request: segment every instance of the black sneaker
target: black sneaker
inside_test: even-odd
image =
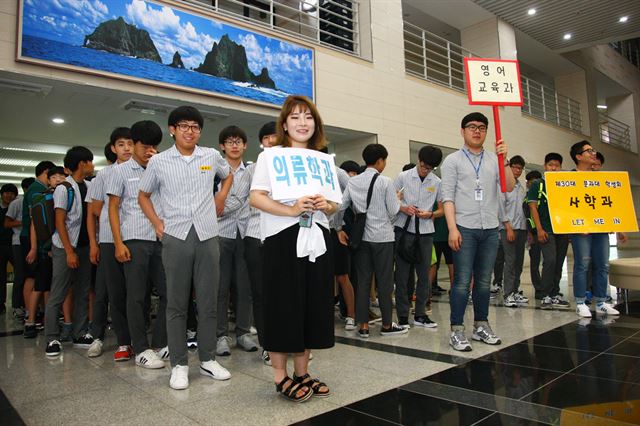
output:
[[[23,336],[24,338],[29,339],[37,337],[37,332],[38,334],[35,324],[30,324],[32,325],[25,325]]]
[[[61,345],[59,341],[58,340],[54,340],[50,342],[49,342],[47,346],[45,351],[45,355],[48,357],[55,357],[61,354]]]
[[[74,347],[87,349],[90,347],[94,340],[90,333],[88,333],[78,338],[73,338],[73,343]]]
[[[424,316],[420,316],[414,317],[414,326],[416,327],[435,328],[437,327],[437,323],[433,321],[426,315]]]
[[[400,328],[409,329],[410,327],[410,325],[408,321],[408,317],[399,317],[399,321],[398,325]]]
[[[382,327],[380,333],[383,336],[392,336],[404,334],[408,333],[408,329],[400,327],[396,323],[392,323],[390,327],[386,328]]]
[[[369,338],[370,332],[369,334],[369,329],[362,329],[362,328],[358,330],[358,336],[361,338],[365,338],[363,339]]]

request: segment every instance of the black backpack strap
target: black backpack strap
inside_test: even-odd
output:
[[[372,197],[373,189],[375,182],[379,175],[379,173],[376,173],[372,179],[368,190],[367,198],[367,202],[365,211],[368,210],[370,203]]]

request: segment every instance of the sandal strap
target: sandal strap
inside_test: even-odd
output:
[[[304,398],[307,394],[307,393],[299,397],[296,395],[298,391],[302,390],[304,387],[308,387],[309,391],[313,393],[313,389],[305,384],[299,383],[287,376],[280,382],[276,386],[276,390],[285,396],[289,399],[296,401]],[[291,382],[291,383],[285,390],[284,384]]]
[[[282,392],[284,386],[288,381],[292,381],[291,377],[285,376],[280,382],[276,384],[276,389],[278,392]]]
[[[294,372],[293,379],[293,380],[299,383],[301,383],[310,377],[309,373],[307,373],[302,376],[296,376]]]

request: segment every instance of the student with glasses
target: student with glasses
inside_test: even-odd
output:
[[[592,315],[590,309],[585,303],[586,296],[587,276],[591,262],[593,295],[595,302],[595,313],[606,315],[619,315],[619,311],[612,306],[606,303],[607,294],[609,263],[609,233],[591,233],[589,234],[574,234],[570,235],[574,254],[573,279],[573,289],[576,302],[576,312],[578,316],[589,319]],[[571,148],[570,153],[572,159],[576,165],[576,171],[591,171],[597,159],[597,152],[588,141],[584,140],[574,144]],[[617,238],[624,243],[628,239],[625,233],[618,233]]]
[[[227,126],[219,133],[219,145],[229,166],[233,177],[231,187],[226,191],[217,193],[215,198],[224,197],[224,208],[218,219],[220,255],[220,279],[217,300],[217,343],[216,354],[220,356],[230,356],[230,342],[228,320],[227,314],[232,287],[234,291],[235,331],[237,347],[249,352],[257,351],[257,346],[253,340],[250,331],[252,316],[251,291],[247,267],[245,261],[243,240],[246,234],[247,224],[249,217],[249,192],[252,178],[243,161],[243,156],[247,146],[247,137],[245,132],[237,126]]]
[[[472,338],[490,345],[500,345],[501,341],[491,329],[488,320],[491,274],[498,248],[498,228],[499,168],[504,168],[507,191],[512,191],[514,184],[514,177],[508,163],[498,164],[498,154],[507,155],[507,145],[501,140],[497,142],[496,153],[485,150],[483,146],[486,139],[488,120],[482,113],[475,112],[467,115],[461,121],[461,133],[464,143],[461,149],[449,155],[442,164],[442,197],[449,233],[449,244],[454,252],[454,282],[450,293],[451,316],[451,326],[450,345],[457,351],[471,351],[471,346],[465,335],[464,318],[472,277],[474,281],[473,295],[474,323]]]
[[[229,165],[215,149],[198,146],[204,120],[200,112],[192,106],[181,106],[171,112],[168,119],[169,131],[175,142],[172,147],[152,158],[140,183],[138,201],[142,210],[155,229],[155,236],[161,241],[163,266],[165,270],[167,295],[166,322],[171,367],[170,388],[178,390],[186,389],[189,385],[189,374],[187,343],[187,314],[194,285],[198,314],[197,344],[200,363],[200,374],[215,380],[228,380],[232,374],[215,360],[216,340],[216,299],[218,291],[220,258],[218,239],[218,224],[212,191],[215,176],[225,179],[229,174]],[[157,203],[151,200],[157,196]]]

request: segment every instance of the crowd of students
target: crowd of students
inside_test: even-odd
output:
[[[368,144],[361,153],[365,166],[349,160],[336,169],[343,202],[334,203],[317,193],[290,200],[273,200],[271,171],[262,153],[252,165],[243,160],[249,137],[239,126],[228,126],[219,133],[219,150],[199,146],[204,119],[197,109],[185,105],[169,113],[168,130],[174,145],[158,153],[164,132],[153,120],[114,129],[104,151],[109,164],[94,176],[93,153],[83,146],[72,147],[65,155],[63,168],[45,160],[35,167],[35,177],[22,181],[23,198],[12,184],[2,185],[1,303],[6,299],[6,263],[12,261],[15,276],[12,299],[15,317],[24,318],[24,338],[33,338],[44,328],[46,357],[57,357],[66,342],[87,350],[88,357],[102,356],[108,319],[118,341],[112,358],[117,362],[133,359],[140,368],[161,369],[169,359],[171,367],[170,387],[183,390],[189,386],[188,348],[197,348],[201,374],[217,380],[228,380],[232,374],[215,359],[232,353],[228,311],[234,311],[236,349],[259,353],[263,363],[272,366],[276,391],[295,403],[330,395],[329,386],[308,373],[311,350],[334,346],[334,289],[336,282],[346,330],[364,339],[370,336],[372,294],[381,311],[380,336],[406,335],[411,327],[438,327],[429,317],[432,296],[445,290],[435,283],[440,260],[444,256],[450,275],[450,345],[456,350],[471,351],[463,319],[468,302],[473,303],[472,339],[493,345],[502,343],[489,323],[489,300],[502,289],[505,307],[516,307],[529,302],[519,289],[525,250],[529,246],[532,281],[541,309],[567,309],[570,305],[560,294],[559,280],[570,239],[576,256],[573,277],[577,315],[591,317],[587,304],[587,276],[590,270],[596,312],[617,316],[618,312],[607,303],[608,234],[562,235],[552,233],[544,179],[535,171],[527,173],[525,185],[520,180],[526,161],[518,155],[499,165],[498,155],[508,155],[506,142],[498,141],[496,153],[483,149],[489,122],[482,113],[469,113],[461,121],[462,148],[443,159],[440,149],[426,145],[419,151],[416,165],[410,163],[394,180],[382,175],[389,155],[383,144]],[[327,152],[321,114],[309,99],[293,95],[286,100],[277,121],[263,125],[257,139],[264,149],[300,148]],[[575,143],[570,152],[578,170],[597,170],[605,161],[586,141]],[[51,235],[40,235],[32,214],[47,203],[48,194],[56,222]],[[550,152],[544,159],[545,172],[562,169],[562,155]],[[499,168],[505,169],[507,193],[500,193]],[[287,374],[287,355],[293,355],[294,375]],[[152,308],[151,295],[157,296],[157,308]],[[441,165],[441,179],[433,172]]]

